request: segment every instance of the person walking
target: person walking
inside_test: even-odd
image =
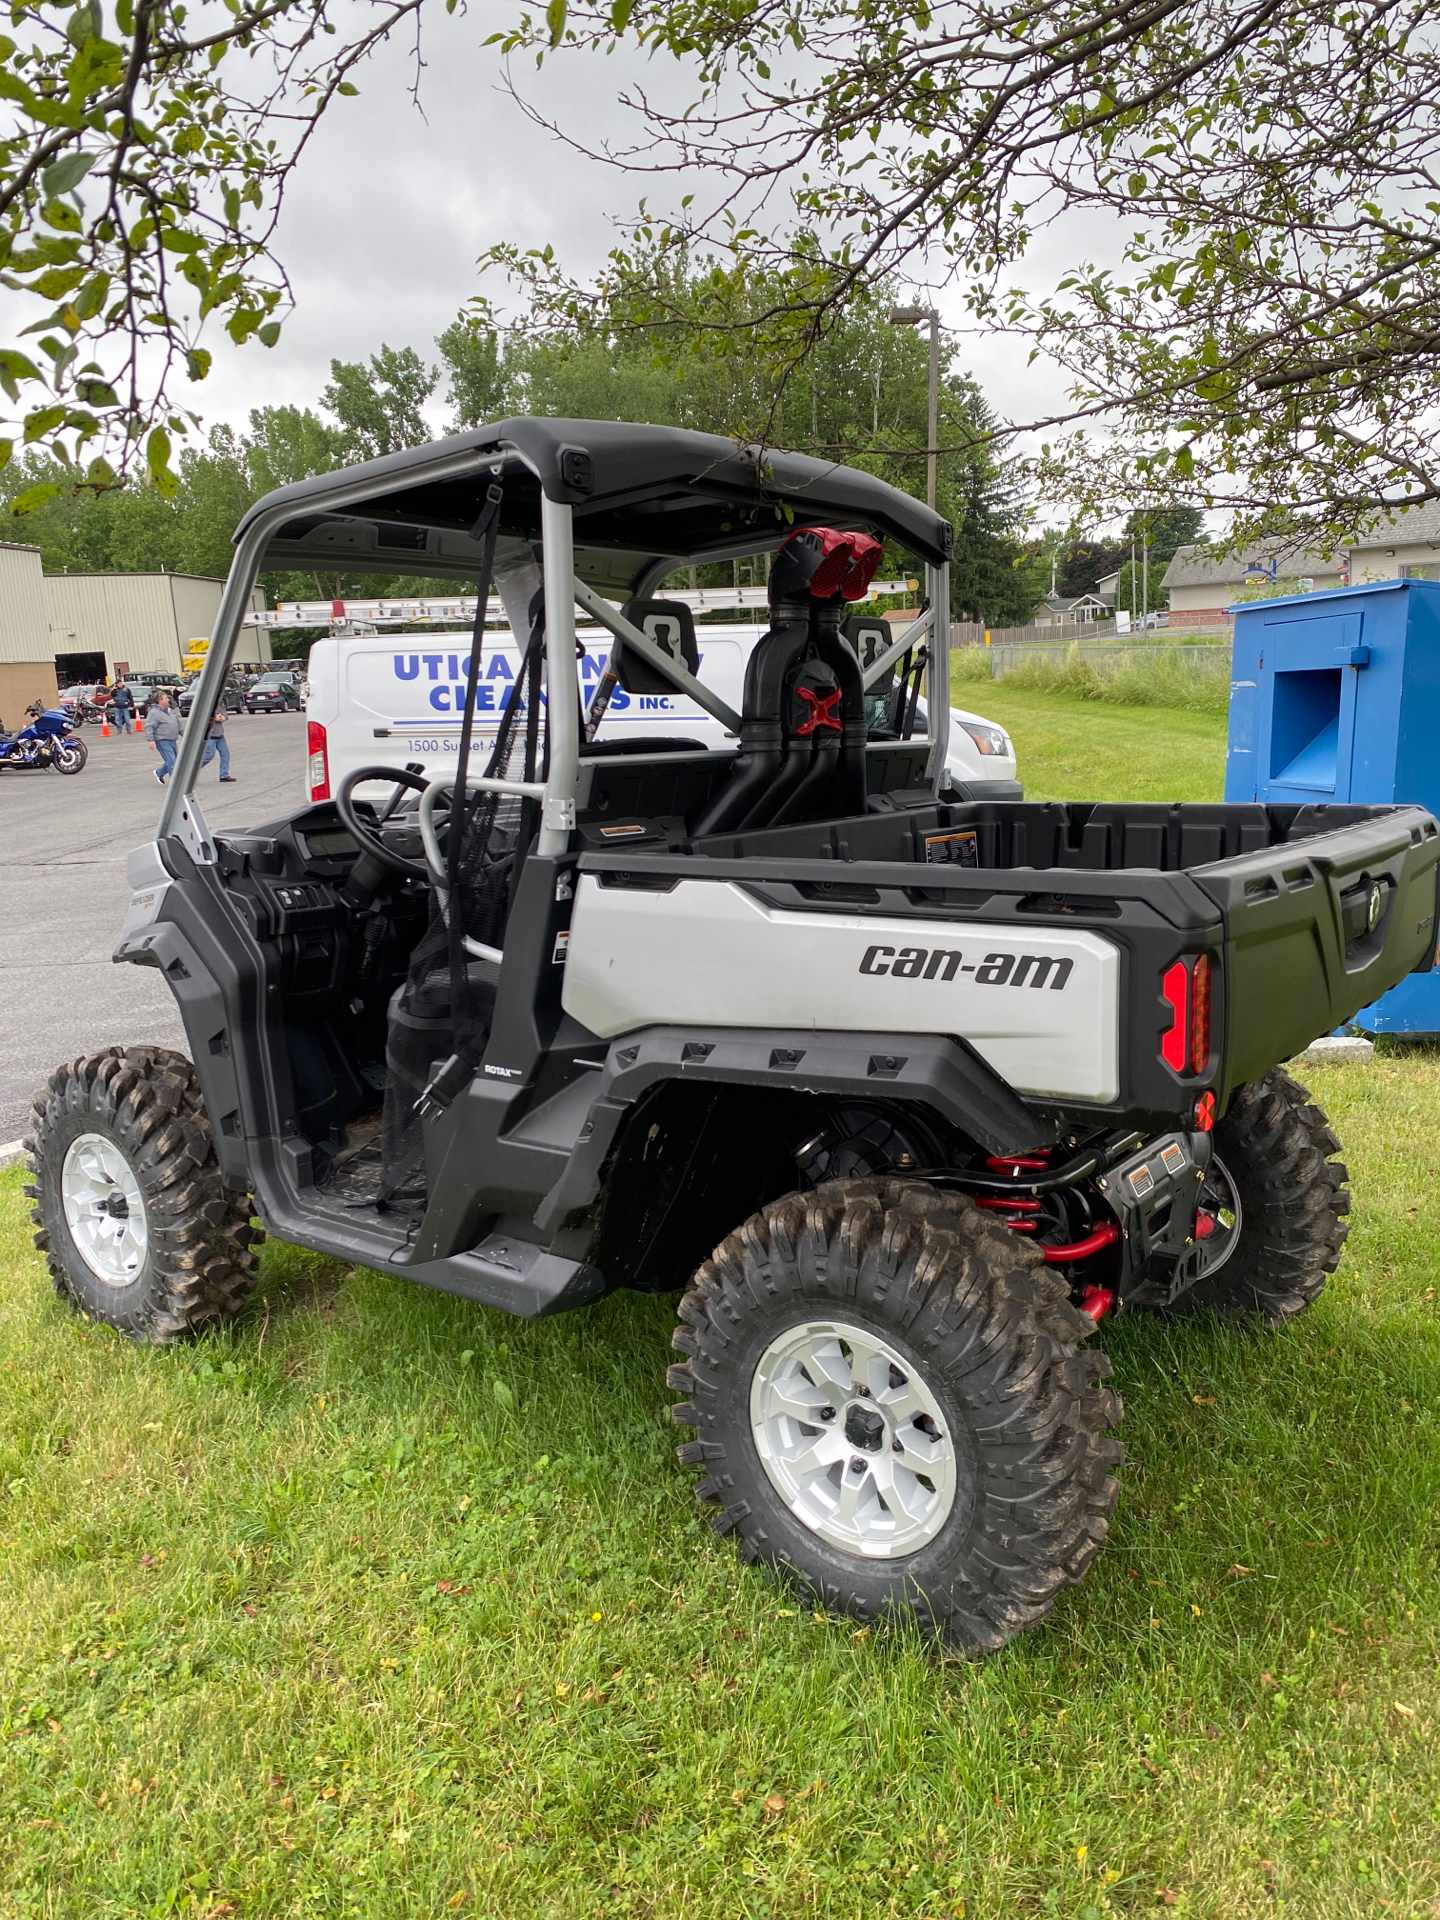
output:
[[[128,734],[131,730],[135,717],[135,705],[133,692],[122,677],[117,677],[113,693],[113,699],[117,729],[121,732]]]
[[[202,769],[209,764],[218,751],[220,762],[220,772],[219,779],[221,783],[236,783],[230,772],[229,746],[225,731],[225,715],[222,707],[217,706],[213,716],[201,765]]]
[[[163,786],[169,774],[174,770],[181,727],[180,716],[172,709],[169,691],[160,690],[150,705],[146,726],[153,749],[159,754],[160,764],[154,770],[154,776],[158,784]]]

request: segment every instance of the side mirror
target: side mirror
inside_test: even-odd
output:
[[[622,611],[626,619],[693,676],[698,672],[699,656],[692,610],[685,603],[654,599],[635,599],[626,604]],[[626,647],[622,638],[612,638],[608,669],[626,693],[634,695],[663,695],[677,690],[651,663]]]

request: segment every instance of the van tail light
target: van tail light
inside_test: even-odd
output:
[[[320,723],[311,719],[307,724],[308,746],[308,781],[311,801],[321,801],[331,799],[326,728]]]
[[[1167,1065],[1178,1074],[1202,1074],[1208,1065],[1210,1049],[1211,985],[1211,962],[1208,955],[1200,954],[1193,962],[1177,961],[1162,976],[1162,993],[1171,1010],[1171,1023],[1161,1038],[1161,1054]]]

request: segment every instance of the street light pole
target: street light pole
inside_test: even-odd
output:
[[[889,322],[896,325],[917,325],[928,322],[929,336],[928,414],[927,429],[926,501],[932,512],[936,506],[938,463],[938,404],[940,325],[938,311],[933,308],[922,308],[918,306],[892,308],[888,316]]]

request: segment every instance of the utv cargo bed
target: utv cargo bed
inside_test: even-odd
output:
[[[1419,807],[1007,803],[925,804],[851,820],[713,837],[660,851],[586,852],[574,921],[566,1005],[595,1025],[597,1007],[580,1001],[580,963],[614,974],[603,949],[586,962],[586,936],[613,889],[643,892],[651,903],[625,942],[630,990],[653,1007],[680,993],[704,991],[677,961],[670,923],[689,922],[716,954],[714,926],[692,916],[687,881],[726,882],[776,914],[911,923],[917,948],[929,920],[942,948],[972,924],[1011,943],[989,955],[992,980],[1012,955],[1011,985],[1040,929],[1091,930],[1121,955],[1115,995],[1119,1048],[1118,1086],[1101,1104],[1123,1111],[1161,1110],[1175,1105],[1178,1079],[1203,1080],[1222,1112],[1231,1092],[1370,1005],[1397,971],[1429,968],[1435,955],[1440,829]],[[1208,953],[1212,969],[1212,1054],[1220,1073],[1174,1074],[1158,1041],[1175,1015],[1163,982],[1177,960]],[[633,978],[648,949],[660,954],[672,982]],[[870,975],[896,970],[883,951],[860,968]],[[706,1024],[726,1024],[711,993],[706,1000]],[[756,984],[747,995],[746,1025],[755,1021]],[[937,1002],[926,1025],[943,1027],[947,1015]],[[1041,985],[1033,966],[1023,983]]]

